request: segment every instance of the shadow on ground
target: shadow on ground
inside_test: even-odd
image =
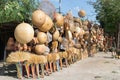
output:
[[[111,56],[104,56],[104,58],[110,59],[114,58]]]
[[[16,75],[17,75],[16,66],[13,64],[5,65],[4,63],[3,66],[0,66],[0,76],[10,76],[16,78],[17,78]]]

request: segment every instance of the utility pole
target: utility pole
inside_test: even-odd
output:
[[[61,0],[59,0],[59,13],[61,13]]]

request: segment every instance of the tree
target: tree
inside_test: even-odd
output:
[[[112,33],[116,32],[118,24],[120,23],[120,1],[118,0],[95,0],[97,1],[92,3],[92,4],[95,9],[96,13],[97,13],[97,17],[96,18],[104,28],[106,32],[111,32]]]
[[[37,9],[39,2],[39,0],[0,0],[0,5],[1,3],[0,8],[0,23],[15,22],[20,22],[24,21],[27,22],[25,21],[29,22],[31,19],[31,15],[33,10]]]

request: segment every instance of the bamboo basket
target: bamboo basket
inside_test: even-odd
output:
[[[43,55],[37,55],[36,60],[37,58],[38,64],[43,64],[47,63],[47,57]]]
[[[47,61],[52,63],[54,61],[52,55],[52,53],[49,53],[47,56]]]
[[[58,53],[60,57],[60,59],[63,59],[63,52],[58,52]]]
[[[60,59],[60,57],[58,53],[52,53],[53,60],[55,61]]]
[[[6,62],[10,63],[14,63],[28,61],[30,58],[30,53],[29,52],[17,51],[15,52],[11,52],[8,57],[7,56]]]
[[[65,51],[66,52],[62,52],[63,56],[63,58],[67,58],[68,57],[68,53]]]
[[[28,62],[30,64],[43,64],[47,63],[47,57],[43,55],[30,54],[31,57],[30,58]]]

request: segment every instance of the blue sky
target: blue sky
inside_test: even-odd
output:
[[[89,1],[96,1],[94,0],[61,0],[61,12],[65,14],[70,10],[71,10],[74,16],[78,16],[78,10],[81,10],[82,9],[86,11],[87,16],[84,18],[94,21],[96,20],[95,16],[96,17],[94,9],[91,5],[86,2]],[[60,7],[59,6],[59,0],[48,0],[51,2],[55,5],[56,8]]]

